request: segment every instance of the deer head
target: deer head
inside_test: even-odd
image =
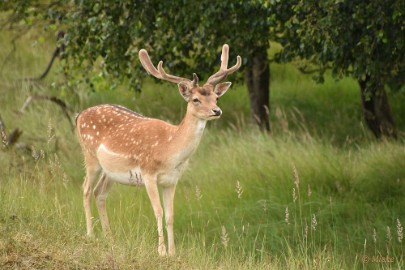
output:
[[[222,113],[221,109],[217,106],[217,100],[228,90],[231,85],[231,82],[218,83],[228,75],[238,70],[241,65],[241,57],[237,55],[237,61],[235,65],[228,69],[229,47],[226,43],[222,48],[221,61],[221,66],[219,71],[209,77],[207,81],[203,86],[199,86],[199,79],[196,73],[193,73],[193,78],[192,80],[172,75],[166,73],[163,67],[163,61],[158,62],[157,69],[153,64],[146,50],[142,48],[139,52],[140,61],[147,72],[157,78],[178,84],[179,91],[181,95],[188,103],[187,111],[196,117],[203,120],[209,120],[219,118]]]

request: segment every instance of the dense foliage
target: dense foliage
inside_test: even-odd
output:
[[[51,22],[57,28],[66,31],[64,42],[66,48],[63,55],[67,60],[67,67],[79,67],[84,70],[83,75],[89,80],[107,76],[116,83],[121,83],[123,79],[128,79],[131,87],[139,91],[141,78],[146,74],[139,64],[137,53],[141,48],[146,48],[150,52],[155,63],[159,60],[163,59],[168,71],[183,77],[191,77],[194,71],[203,79],[219,68],[219,54],[221,46],[227,42],[230,46],[230,62],[235,61],[237,53],[243,57],[243,64],[241,70],[246,69],[246,77],[254,82],[264,77],[264,84],[256,84],[248,83],[252,113],[261,125],[269,129],[268,111],[269,103],[269,78],[267,53],[270,38],[268,1],[199,1],[197,6],[194,1],[159,1],[155,0],[143,1],[136,0],[120,1],[74,1],[58,0],[49,4],[38,4],[34,1],[25,0],[14,3],[7,1],[2,10],[12,11],[8,24],[23,20]],[[248,72],[256,67],[253,58],[258,56],[260,60],[259,70],[267,67],[266,71],[257,78]],[[89,72],[96,66],[102,72],[89,76]],[[242,72],[237,72],[241,78]]]
[[[290,1],[279,5],[273,12],[278,20],[277,31],[283,32],[278,41],[285,45],[282,58],[288,61],[298,56],[311,61],[324,67],[331,67],[333,74],[339,77],[350,75],[360,80],[369,76],[383,83],[398,86],[405,82],[405,1],[390,1],[383,4],[379,1],[329,1]],[[290,11],[289,17],[284,16]]]
[[[401,89],[405,81],[405,1],[395,0],[383,4],[376,0],[359,1],[332,0],[320,1],[277,0],[225,1],[178,1],[138,0],[116,1],[69,1],[65,0],[45,1],[3,1],[0,10],[8,12],[6,18],[2,18],[2,27],[19,28],[29,28],[40,25],[47,29],[66,31],[63,42],[66,47],[64,51],[67,67],[80,67],[85,78],[89,78],[89,71],[96,69],[103,72],[92,73],[93,78],[107,77],[120,84],[126,78],[133,89],[139,90],[141,80],[146,74],[138,63],[137,53],[141,47],[149,50],[155,63],[162,58],[169,72],[186,77],[195,72],[203,79],[216,70],[219,64],[218,55],[222,44],[229,43],[231,47],[230,54],[231,62],[238,53],[243,59],[244,78],[249,92],[251,112],[259,125],[269,130],[269,71],[268,58],[269,40],[275,40],[283,45],[283,50],[278,56],[279,60],[287,61],[304,60],[300,68],[306,72],[315,70],[317,80],[322,82],[324,73],[329,67],[337,78],[352,76],[359,82],[365,121],[377,137],[386,136],[396,137],[397,133],[385,89],[388,85],[393,90]]]
[[[265,1],[250,1],[246,3],[231,1],[223,1],[215,3],[211,1],[199,1],[197,7],[194,1],[141,1],[137,0],[119,1],[72,1],[60,0],[45,4],[41,4],[31,1],[5,1],[2,5],[2,10],[7,10],[13,12],[3,23],[12,27],[23,21],[29,25],[47,22],[47,28],[63,30],[67,33],[64,40],[66,47],[65,56],[69,57],[73,66],[90,67],[101,57],[102,61],[101,67],[104,73],[118,79],[128,78],[134,82],[141,78],[140,67],[137,53],[140,48],[145,48],[149,50],[155,61],[163,59],[168,69],[174,69],[173,73],[189,73],[191,78],[193,70],[204,77],[214,72],[218,67],[219,61],[218,56],[222,44],[227,43],[231,45],[231,60],[235,59],[237,54],[242,55],[245,64],[249,61],[249,57],[258,45],[268,47],[269,43],[268,19],[269,11],[266,7]]]
[[[283,44],[283,50],[279,57],[286,62],[297,58],[306,59],[312,64],[319,66],[318,80],[322,80],[325,69],[332,68],[332,74],[339,78],[350,75],[358,80],[362,93],[362,102],[366,122],[378,138],[380,135],[396,136],[395,128],[386,96],[384,86],[389,86],[396,91],[405,83],[405,2],[400,0],[387,2],[383,4],[379,1],[346,1],[342,0],[312,1],[294,1],[274,1],[273,10],[275,31],[279,34],[277,40]]]

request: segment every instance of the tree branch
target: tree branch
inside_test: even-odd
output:
[[[40,76],[32,78],[26,78],[23,80],[30,81],[39,81],[45,78],[49,72],[53,64],[55,59],[63,52],[64,52],[65,47],[62,43],[62,45],[57,45],[56,49],[55,49],[49,62],[45,70]],[[64,31],[58,31],[57,36],[57,42],[62,39],[65,35]]]

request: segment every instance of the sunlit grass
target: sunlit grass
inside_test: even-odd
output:
[[[229,133],[217,134],[207,134],[200,149],[179,184],[175,201],[176,223],[175,228],[179,254],[177,258],[169,261],[158,259],[155,253],[156,239],[154,217],[144,189],[116,185],[108,198],[108,210],[115,239],[111,244],[102,237],[95,206],[93,207],[96,232],[96,239],[86,239],[80,179],[65,179],[65,168],[54,159],[63,154],[44,149],[45,155],[35,159],[12,150],[2,153],[2,168],[7,168],[9,173],[2,178],[1,203],[3,259],[11,264],[6,247],[13,246],[12,251],[19,256],[46,254],[52,265],[62,252],[78,266],[88,263],[110,267],[115,264],[127,269],[139,265],[150,269],[157,263],[166,267],[193,268],[205,264],[209,268],[224,267],[228,269],[259,268],[274,265],[282,269],[288,265],[297,268],[302,265],[308,268],[317,267],[333,269],[355,265],[361,266],[363,253],[369,256],[390,256],[398,267],[402,263],[402,244],[397,241],[397,219],[401,220],[404,215],[403,185],[405,152],[403,145],[395,143],[375,144],[350,152],[332,147],[319,142],[309,143],[297,140],[274,139],[270,140],[261,134],[253,132],[237,136]],[[71,159],[80,168],[79,153],[72,153]],[[377,241],[373,242],[373,229],[378,232]],[[384,168],[390,173],[385,176],[378,174]],[[391,231],[391,239],[387,239],[387,226]],[[80,254],[74,253],[77,246],[82,250]],[[380,169],[374,169],[377,162]]]

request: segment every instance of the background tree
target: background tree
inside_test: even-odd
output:
[[[183,13],[175,12],[179,8],[171,4],[172,10],[168,9],[164,9],[168,13],[164,13],[162,17],[170,17],[170,14],[175,14],[174,19],[175,26],[174,31],[179,31],[189,32],[190,40],[194,39],[194,42],[187,42],[192,46],[196,46],[188,52],[196,51],[196,58],[193,62],[197,64],[196,70],[204,70],[205,73],[209,73],[216,68],[217,63],[213,60],[219,59],[217,56],[211,56],[213,52],[218,53],[222,43],[229,43],[231,46],[231,53],[243,55],[244,63],[244,77],[248,88],[251,112],[257,124],[264,129],[270,131],[269,110],[270,87],[269,82],[270,73],[268,56],[269,42],[271,34],[269,26],[270,12],[267,1],[218,1],[214,2],[205,0],[198,2],[198,8],[193,1],[189,1],[189,7],[181,9]],[[182,32],[177,32],[175,36],[183,36]]]
[[[262,128],[270,130],[269,115],[269,64],[267,52],[270,38],[279,42],[285,47],[279,56],[282,61],[290,61],[300,57],[317,66],[318,80],[322,80],[324,71],[331,67],[334,77],[352,76],[358,81],[361,92],[361,101],[365,121],[376,137],[396,137],[397,133],[385,89],[398,90],[405,82],[405,32],[405,2],[394,0],[382,5],[377,1],[334,1],[330,0],[322,1],[267,1],[263,0],[241,1],[225,0],[216,2],[202,0],[197,3],[190,1],[160,1],[156,0],[96,1],[92,2],[57,0],[51,2],[23,0],[1,2],[1,10],[9,11],[7,20],[1,22],[1,26],[30,27],[42,24],[45,28],[65,30],[66,34],[63,42],[66,46],[64,53],[67,65],[90,71],[96,64],[103,71],[100,76],[107,76],[119,84],[126,77],[132,88],[139,90],[141,78],[145,75],[137,58],[137,51],[144,47],[151,51],[155,59],[163,59],[170,72],[184,76],[186,72],[197,72],[202,79],[217,68],[220,48],[223,43],[231,44],[231,59],[237,54],[242,55],[245,81],[248,87],[251,111],[255,120]]]
[[[102,57],[101,67],[103,76],[108,76],[119,82],[126,77],[133,88],[139,90],[140,80],[145,74],[137,58],[137,53],[140,48],[147,48],[155,59],[163,59],[167,68],[173,73],[183,75],[188,71],[190,79],[194,71],[203,79],[218,68],[218,56],[224,43],[228,43],[231,47],[230,54],[231,59],[235,59],[236,54],[240,54],[243,59],[244,76],[248,88],[252,115],[261,128],[270,130],[269,113],[269,66],[267,53],[270,38],[268,2],[264,0],[248,1],[210,1],[206,0],[198,1],[161,1],[157,0],[143,1],[138,0],[116,1],[76,1],[72,3],[62,0],[56,0],[52,4],[40,5],[28,0],[5,4],[5,10],[12,10],[12,20],[32,18],[55,21],[56,16],[59,27],[64,29],[66,35],[64,40],[66,48],[64,52],[70,66],[90,69]]]
[[[279,33],[277,40],[284,46],[282,53],[279,55],[281,60],[290,61],[298,57],[317,65],[319,74],[318,79],[322,80],[323,74],[327,68],[331,68],[334,76],[338,78],[349,75],[355,78],[359,83],[361,94],[361,101],[364,118],[368,126],[376,137],[396,137],[397,133],[391,111],[386,91],[388,87],[393,90],[399,89],[405,82],[405,1],[395,0],[383,3],[372,0],[337,1],[333,0],[317,1],[293,1],[272,1],[271,9],[275,19],[275,31]]]

